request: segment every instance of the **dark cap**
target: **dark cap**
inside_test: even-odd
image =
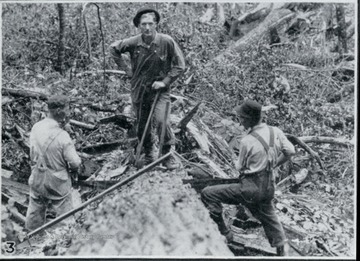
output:
[[[160,20],[160,16],[158,12],[154,9],[148,7],[144,7],[144,8],[139,9],[136,14],[133,20],[133,22],[136,27],[138,27],[139,23],[140,23],[140,19],[143,14],[150,13],[155,13],[156,21],[158,24]]]
[[[242,104],[238,106],[234,109],[236,113],[240,116],[244,118],[248,118],[259,119],[261,116],[261,110],[262,106],[257,102],[252,100],[247,100],[242,103]]]
[[[63,95],[54,95],[50,97],[47,102],[48,108],[49,109],[51,110],[59,108],[62,109],[66,107],[69,103],[69,98],[67,96]]]

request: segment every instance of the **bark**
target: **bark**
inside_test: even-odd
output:
[[[65,23],[64,4],[58,3],[60,4],[57,4],[58,13],[59,21],[59,31],[58,50],[58,61],[57,68],[60,73],[60,74],[64,74],[64,58],[65,54],[64,39]]]
[[[339,48],[338,49],[340,54],[345,53],[347,53],[348,50],[347,45],[346,26],[345,17],[344,7],[343,4],[336,4],[336,14],[338,25],[338,37],[339,45],[338,43]]]

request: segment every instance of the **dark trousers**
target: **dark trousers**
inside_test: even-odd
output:
[[[261,201],[260,203],[252,203],[244,197],[244,187],[239,183],[235,183],[233,184],[228,184],[211,186],[207,187],[202,191],[201,198],[205,205],[209,210],[211,215],[218,216],[222,214],[222,203],[233,205],[241,204],[245,206],[250,210],[254,217],[258,219],[262,223],[267,237],[272,247],[279,247],[285,245],[286,239],[283,228],[277,217],[273,203],[271,198],[268,200]]]
[[[160,137],[163,124],[167,124],[164,140],[164,144],[167,149],[174,144],[174,136],[171,129],[170,124],[170,108],[167,116],[167,122],[164,122],[164,119],[166,107],[166,103],[170,101],[170,95],[168,92],[164,92],[159,95],[159,97],[155,107],[151,123],[146,134],[144,142],[144,152],[151,150],[152,147],[156,140],[156,136]],[[155,98],[155,93],[148,94],[144,94],[142,102],[137,103],[133,103],[133,108],[136,114],[137,122],[137,136],[140,143],[144,131],[149,114]]]

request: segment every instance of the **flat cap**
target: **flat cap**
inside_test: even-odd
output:
[[[236,107],[235,107],[234,111],[240,116],[246,118],[253,118],[258,119],[259,117],[260,119],[262,106],[258,102],[251,100],[246,100],[240,105]]]
[[[65,108],[69,103],[69,98],[67,96],[63,95],[54,95],[50,97],[47,102],[48,108],[49,109]]]
[[[133,22],[136,27],[138,27],[139,23],[140,23],[140,19],[143,14],[150,13],[155,13],[156,21],[158,24],[160,20],[160,16],[159,13],[155,9],[148,7],[144,7],[140,9],[139,9],[136,14],[134,18],[133,17]]]

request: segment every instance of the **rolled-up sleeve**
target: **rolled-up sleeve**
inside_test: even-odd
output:
[[[67,133],[63,135],[66,136],[67,136],[64,143],[63,148],[63,156],[70,169],[75,170],[76,170],[80,167],[81,163],[81,159],[77,153],[74,145],[68,133]]]
[[[279,140],[281,145],[281,152],[287,157],[289,157],[295,154],[295,148],[293,144],[289,141],[283,132],[279,129],[277,129],[278,133]]]
[[[125,70],[127,69],[127,65],[123,58],[122,59],[122,54],[130,51],[130,42],[126,40],[119,40],[110,45],[110,54],[113,59],[120,69],[124,69]]]
[[[185,68],[185,59],[183,54],[180,48],[177,43],[173,40],[172,41],[171,45],[172,65],[171,63],[172,68],[171,69],[167,75],[163,80],[164,84],[168,86],[173,82],[184,72]]]

